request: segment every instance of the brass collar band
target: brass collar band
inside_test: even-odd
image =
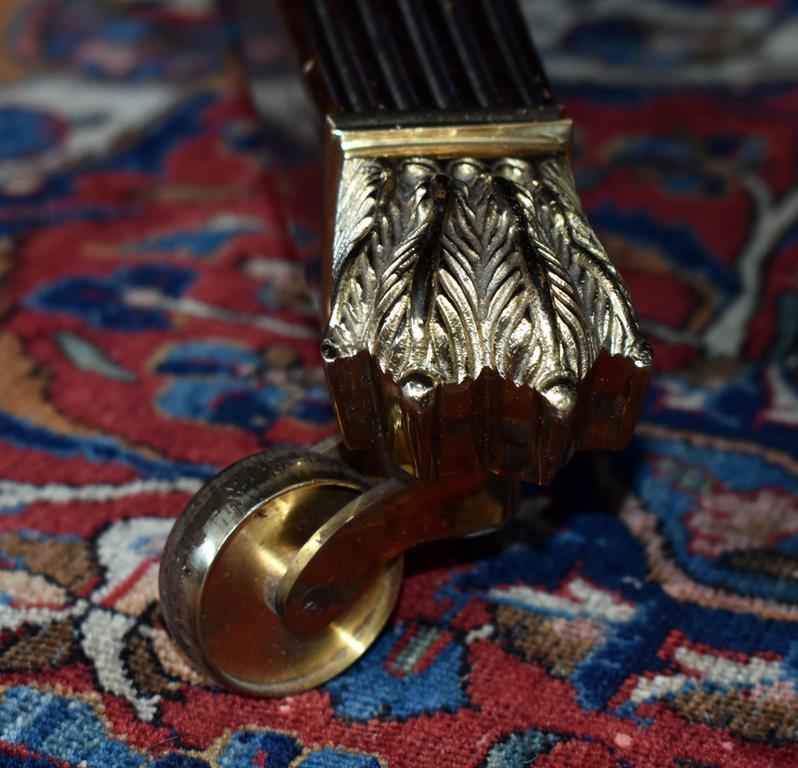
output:
[[[567,119],[544,121],[496,123],[492,124],[462,124],[365,128],[340,127],[329,117],[329,136],[334,147],[343,159],[359,157],[408,157],[420,155],[434,158],[457,157],[500,157],[504,156],[529,157],[558,152],[568,152],[571,144],[572,121]]]

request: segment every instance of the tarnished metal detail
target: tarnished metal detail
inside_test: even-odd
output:
[[[567,155],[557,152],[528,158],[443,159],[344,156],[336,210],[329,323],[321,346],[344,434],[351,447],[369,447],[386,441],[404,464],[421,477],[462,470],[463,465],[546,481],[577,447],[620,448],[631,432],[651,365],[651,351],[640,333],[627,289],[589,225],[579,204]],[[455,450],[448,419],[455,399],[461,414]],[[608,371],[612,371],[613,391],[607,390]]]

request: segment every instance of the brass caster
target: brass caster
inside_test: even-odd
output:
[[[385,624],[398,597],[402,576],[404,551],[420,543],[494,529],[508,520],[516,505],[518,483],[476,475],[462,475],[424,482],[403,473],[374,485],[342,461],[320,453],[284,451],[251,456],[227,468],[207,483],[186,507],[168,538],[161,565],[160,592],[164,617],[173,637],[196,666],[225,687],[253,695],[274,696],[298,692],[325,682],[353,663],[370,645]]]
[[[280,583],[305,545],[313,543],[313,533],[369,488],[366,480],[341,462],[314,453],[276,452],[252,456],[232,465],[213,478],[190,502],[174,527],[165,547],[160,576],[160,594],[164,615],[172,636],[197,667],[223,686],[251,695],[278,696],[305,690],[325,682],[353,663],[379,634],[398,598],[404,561],[401,555],[373,567],[344,598],[322,583],[312,586],[298,596],[299,612],[314,629],[291,631],[274,600]]]

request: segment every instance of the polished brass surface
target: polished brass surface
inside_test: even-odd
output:
[[[346,444],[355,449],[385,448],[405,470],[425,479],[485,471],[545,483],[578,448],[621,448],[628,440],[641,405],[652,362],[651,351],[640,333],[626,287],[588,224],[577,197],[566,151],[570,126],[566,120],[528,124],[353,130],[332,129],[328,146],[333,181],[327,197],[334,210],[327,287],[328,322],[322,345],[328,380]],[[435,149],[413,140],[423,135],[440,142]],[[509,135],[518,139],[513,156],[506,156]]]
[[[425,125],[364,128],[346,126],[329,119],[330,139],[343,158],[406,157],[450,158],[455,157],[500,157],[504,155],[530,156],[568,150],[571,142],[572,121],[566,119],[546,121],[443,125]]]
[[[370,489],[344,507],[319,528],[291,561],[275,593],[277,608],[292,631],[302,634],[318,630],[337,617],[373,577],[407,550],[422,543],[496,529],[510,518],[517,504],[518,483],[479,475],[461,475],[437,482],[418,482],[406,479],[390,479]]]
[[[345,505],[357,499],[369,485],[346,466],[315,453],[277,453],[253,456],[225,470],[200,491],[178,520],[165,547],[160,584],[162,606],[171,634],[201,670],[229,688],[256,695],[282,695],[311,688],[334,676],[358,658],[378,634],[393,607],[401,583],[402,561],[400,554],[374,568],[352,588],[348,588],[345,601],[326,588],[304,594],[303,611],[312,617],[325,608],[324,599],[336,599],[337,612],[311,633],[294,634],[275,609],[275,593],[299,552],[315,533]]]

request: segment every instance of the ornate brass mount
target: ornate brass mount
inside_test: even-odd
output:
[[[568,161],[569,121],[377,128],[330,124],[327,146],[328,259],[323,296],[327,325],[322,344],[328,382],[347,448],[325,453],[278,452],[250,457],[221,472],[191,501],[171,532],[162,563],[160,588],[164,614],[174,637],[194,663],[225,686],[255,695],[281,695],[318,685],[356,661],[378,634],[398,597],[404,551],[422,542],[492,530],[513,514],[520,478],[546,483],[576,449],[620,449],[629,439],[649,377],[652,355],[638,328],[626,288],[588,224],[577,199]]]
[[[330,237],[327,302],[329,320],[322,347],[330,387],[346,444],[353,449],[384,447],[409,471],[425,479],[481,470],[546,484],[576,449],[619,449],[628,442],[645,390],[653,357],[640,333],[627,289],[586,220],[576,194],[567,153],[571,131],[570,120],[544,122],[359,130],[331,126],[329,146],[336,179],[334,229]]]

